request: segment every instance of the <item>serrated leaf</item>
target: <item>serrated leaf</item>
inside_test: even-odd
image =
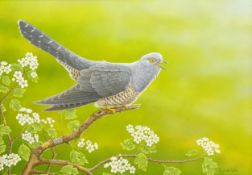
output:
[[[75,168],[71,165],[67,165],[63,167],[62,167],[60,171],[61,174],[66,175],[75,175],[79,174],[77,168]]]
[[[132,138],[130,139],[125,139],[121,144],[122,149],[129,151],[134,150],[136,148],[136,144],[134,142]]]
[[[19,111],[22,106],[21,105],[20,101],[16,99],[12,99],[9,104],[9,107],[13,110],[15,111]]]
[[[0,136],[4,135],[8,135],[11,131],[11,128],[8,126],[4,126],[2,123],[0,126]]]
[[[64,118],[69,120],[77,118],[76,111],[75,109],[69,109],[71,110],[66,110],[62,111],[62,116],[63,114]]]
[[[24,91],[25,93],[25,89],[21,88],[20,88],[16,87],[18,88],[13,89],[13,96],[16,97],[23,97]]]
[[[145,154],[141,153],[139,153],[136,157],[134,161],[134,162],[137,166],[138,168],[144,171],[148,170],[147,169],[148,164],[148,160]]]
[[[217,162],[213,161],[213,159],[209,157],[205,157],[203,162],[202,165],[202,172],[208,175],[212,175],[216,174],[218,167],[218,166]]]
[[[5,85],[0,84],[0,92],[3,93],[7,93],[9,91],[8,87],[4,86]]]
[[[199,154],[198,150],[194,149],[189,151],[185,154],[188,158],[189,157],[195,156]]]
[[[8,86],[12,83],[11,82],[10,78],[6,75],[5,75],[3,76],[2,77],[2,83],[7,86]]]
[[[0,145],[0,155],[5,152],[6,149],[6,145]]]
[[[70,153],[70,158],[71,162],[78,164],[79,164],[83,165],[88,163],[88,162],[84,154],[75,150],[72,150]]]
[[[163,175],[180,175],[181,174],[181,170],[177,168],[173,167],[169,167],[165,166],[165,172],[164,170]]]
[[[42,127],[40,123],[34,123],[29,125],[28,125],[26,129],[27,131],[32,133],[36,133],[42,130]]]
[[[73,131],[77,130],[80,126],[80,122],[77,120],[73,120],[75,121],[70,121],[67,125],[70,130]]]
[[[150,154],[158,152],[156,150],[156,145],[152,145],[151,147],[148,146],[144,143],[143,143],[139,145],[138,148],[139,152],[141,152],[145,154]]]
[[[48,135],[50,138],[54,138],[57,137],[57,130],[54,128],[49,128],[47,129],[46,130],[46,131]]]
[[[22,71],[23,68],[22,67],[20,64],[12,64],[12,67],[11,67],[13,71]]]
[[[30,152],[31,152],[29,147],[24,144],[23,144],[21,145],[20,145],[18,149],[18,153],[21,157],[22,158],[26,161],[28,161],[30,156]]]

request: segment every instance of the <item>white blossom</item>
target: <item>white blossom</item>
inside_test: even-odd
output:
[[[8,74],[12,71],[11,66],[11,64],[7,64],[9,63],[5,61],[1,61],[0,64],[0,78],[3,73]]]
[[[30,73],[31,77],[33,78],[37,78],[38,74],[37,76],[37,73],[34,71]]]
[[[10,167],[14,165],[15,166],[20,160],[21,162],[21,159],[19,155],[17,154],[12,153],[10,154],[5,154],[1,156],[0,157],[0,171],[4,169],[4,166]]]
[[[88,140],[84,141],[86,140],[83,138],[82,139],[81,138],[77,144],[78,147],[81,148],[85,147],[86,150],[90,153],[98,149],[98,144],[96,143],[91,142],[93,141]]]
[[[151,147],[153,145],[159,142],[159,138],[150,128],[145,126],[137,125],[135,127],[132,125],[128,125],[127,124],[126,129],[130,134],[133,138],[134,142],[138,144],[143,141],[145,142],[147,146]]]
[[[51,127],[53,127],[55,122],[55,120],[49,117],[45,118],[47,119],[42,119],[41,121],[42,123],[47,124]]]
[[[28,52],[29,53],[26,53],[25,57],[18,60],[18,61],[23,68],[28,67],[32,70],[33,70],[33,71],[37,69],[39,64],[38,65],[37,56],[33,56],[33,54]]]
[[[110,166],[111,170],[111,173],[116,173],[114,174],[118,173],[122,174],[128,171],[129,171],[130,174],[134,174],[136,169],[135,168],[135,167],[131,165],[128,161],[128,160],[123,158],[119,156],[117,157],[112,157],[110,158],[110,162],[109,162],[105,164],[104,163],[104,168],[109,168]]]
[[[30,144],[34,143],[39,142],[39,138],[38,134],[33,134],[27,131],[24,132],[26,133],[22,133],[22,139],[26,141]]]
[[[220,154],[220,152],[221,152],[219,148],[220,148],[219,144],[214,143],[213,141],[209,140],[209,138],[204,137],[200,139],[199,139],[196,141],[197,145],[201,146],[207,154],[209,156],[211,156],[215,154],[216,152],[216,154]]]
[[[21,88],[24,88],[28,86],[28,81],[24,79],[23,74],[21,71],[15,71],[13,75],[12,81],[17,82]]]

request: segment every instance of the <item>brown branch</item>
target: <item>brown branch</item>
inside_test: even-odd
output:
[[[128,106],[130,107],[125,107],[117,108],[112,110],[102,109],[95,112],[75,131],[70,134],[66,136],[59,137],[57,138],[51,139],[45,142],[38,147],[32,150],[30,157],[23,170],[22,174],[25,175],[30,175],[33,173],[32,172],[37,165],[41,164],[41,161],[40,157],[44,151],[45,151],[50,148],[53,148],[57,146],[62,144],[67,143],[77,138],[86,130],[97,120],[107,115],[128,110],[132,110],[138,108],[138,106]]]
[[[64,166],[67,165],[71,165],[79,170],[79,171],[84,173],[88,175],[92,175],[92,173],[86,168],[80,165],[76,164],[73,163],[65,160],[56,160],[50,159],[52,160],[41,160],[39,164],[43,164],[54,165]]]
[[[178,163],[178,164],[187,163],[199,160],[203,158],[204,157],[196,157],[196,158],[181,160],[160,160],[151,158],[147,158],[148,161],[154,163],[161,164]],[[106,159],[98,163],[94,166],[91,168],[88,169],[90,170],[88,171],[93,172],[98,169],[98,168],[111,161],[111,159],[109,158],[107,159]],[[116,156],[114,157],[121,158],[119,157],[126,158],[135,158],[138,156],[136,155],[118,155],[120,156]]]

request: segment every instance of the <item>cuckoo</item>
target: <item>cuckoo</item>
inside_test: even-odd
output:
[[[76,80],[76,84],[65,91],[51,97],[38,101],[41,104],[51,105],[51,107],[45,110],[49,111],[69,109],[85,105],[91,103],[95,103],[97,107],[109,109],[112,109],[120,107],[126,107],[132,105],[140,95],[158,75],[163,67],[165,62],[161,54],[156,52],[149,53],[143,56],[137,61],[130,63],[112,63],[104,61],[93,61],[79,56],[67,49],[33,26],[23,20],[19,20],[18,23],[21,34],[34,45],[54,56],[59,63],[68,71],[72,79]]]

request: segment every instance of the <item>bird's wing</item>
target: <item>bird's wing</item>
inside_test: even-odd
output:
[[[90,68],[90,70],[83,70],[81,71],[81,75],[78,80],[78,83],[82,89],[91,89],[91,88],[98,94],[102,97],[106,97],[114,95],[125,90],[128,86],[131,80],[131,70],[127,66],[118,64],[114,64],[104,63],[105,64],[100,64]],[[91,84],[87,84],[86,81],[87,71],[91,71],[91,74],[89,82]]]
[[[80,70],[89,68],[91,66],[95,64],[95,62],[93,61],[88,60],[77,55],[72,52],[64,47],[36,28],[28,23],[22,20],[19,20],[18,23],[21,34],[27,39],[34,45],[47,52],[56,57],[60,64],[63,65],[73,79],[77,80],[80,74]]]
[[[67,90],[61,93],[54,96],[48,98],[44,100],[38,101],[38,103],[43,104],[52,104],[53,106],[47,110],[49,111],[54,110],[60,110],[65,109],[72,108],[94,102],[101,98],[111,96],[125,90],[128,86],[130,82],[131,78],[131,74],[130,69],[125,66],[114,65],[110,64],[99,64],[88,69],[82,70],[80,76],[78,80],[78,84]]]

